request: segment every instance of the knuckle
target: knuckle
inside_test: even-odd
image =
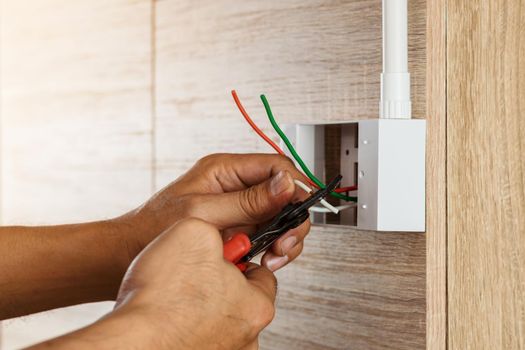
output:
[[[301,242],[297,244],[295,249],[297,250],[296,255],[299,256],[303,251],[304,247],[304,243],[302,242]]]
[[[298,170],[296,165],[292,159],[284,155],[277,154],[275,156],[276,161],[275,162],[276,170],[284,170],[290,172],[290,173],[293,177],[300,176],[298,177],[303,177],[299,170]]]
[[[215,163],[221,159],[224,155],[225,154],[218,153],[214,154],[206,155],[197,161],[197,165],[205,167],[210,166],[210,165]]]
[[[259,332],[271,323],[275,316],[275,307],[273,303],[269,299],[265,298],[259,304],[258,311],[253,319],[253,323],[252,325],[254,329],[257,333]]]
[[[304,230],[305,234],[305,237],[310,231],[311,227],[311,223],[310,219],[309,219],[305,221],[303,230]]]
[[[279,163],[286,167],[291,167],[295,168],[295,164],[292,159],[284,155],[279,154],[275,155],[275,156],[278,162]]]
[[[253,187],[241,192],[240,191],[239,200],[239,207],[241,211],[246,218],[255,218],[259,216],[258,214],[260,210],[261,206],[261,199],[257,192],[257,188]]]
[[[184,195],[179,198],[180,206],[180,216],[183,218],[187,218],[198,217],[199,215],[198,209],[200,204],[202,200],[199,195],[192,194],[194,195]]]
[[[217,246],[222,246],[222,240],[219,232],[217,228],[211,224],[198,218],[191,217],[180,220],[172,229],[172,230],[177,232],[177,234],[186,235],[199,235],[199,246],[204,249],[209,250],[215,250]]]
[[[270,164],[277,167],[278,168],[289,168],[291,164],[294,168],[295,166],[293,162],[289,157],[285,155],[272,153],[273,154],[266,154],[260,155],[266,158],[264,159]]]
[[[291,166],[295,169],[295,165],[294,161],[290,158],[286,156],[282,155],[281,154],[281,158],[285,161],[284,162],[287,164]]]
[[[214,228],[213,227],[212,225],[200,219],[192,217],[188,217],[188,218],[181,219],[174,228],[174,229],[183,231],[187,231],[189,229],[193,230],[194,229],[199,229],[203,231],[209,231]]]

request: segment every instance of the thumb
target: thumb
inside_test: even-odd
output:
[[[291,201],[295,192],[295,186],[291,175],[286,171],[279,171],[275,176],[264,182],[242,191],[226,193],[217,195],[212,195],[199,206],[200,217],[204,217],[208,221],[222,228],[226,228],[235,226],[257,224],[265,221],[271,218],[281,211],[283,207]]]

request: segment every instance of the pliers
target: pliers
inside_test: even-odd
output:
[[[281,212],[267,225],[250,236],[244,233],[236,233],[229,241],[224,244],[224,258],[237,266],[243,273],[247,267],[247,263],[254,257],[267,249],[280,237],[290,230],[299,226],[308,219],[309,215],[308,209],[314,205],[320,200],[325,198],[330,193],[339,186],[342,176],[338,175],[323,189],[318,190],[305,200],[285,206]]]

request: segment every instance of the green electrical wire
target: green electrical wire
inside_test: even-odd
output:
[[[272,125],[275,130],[279,135],[283,141],[294,158],[298,163],[306,175],[320,188],[325,188],[326,186],[312,173],[298,154],[286,135],[279,126],[276,121],[274,117],[269,104],[264,94],[260,96],[263,103],[268,117]],[[333,197],[348,201],[357,202],[357,197],[351,197],[335,192],[330,193]]]

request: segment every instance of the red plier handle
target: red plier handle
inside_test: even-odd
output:
[[[246,234],[242,233],[236,233],[230,240],[224,244],[223,249],[224,258],[234,264],[243,272],[247,270],[247,264],[243,262],[239,262],[250,250],[252,245],[250,239]]]

